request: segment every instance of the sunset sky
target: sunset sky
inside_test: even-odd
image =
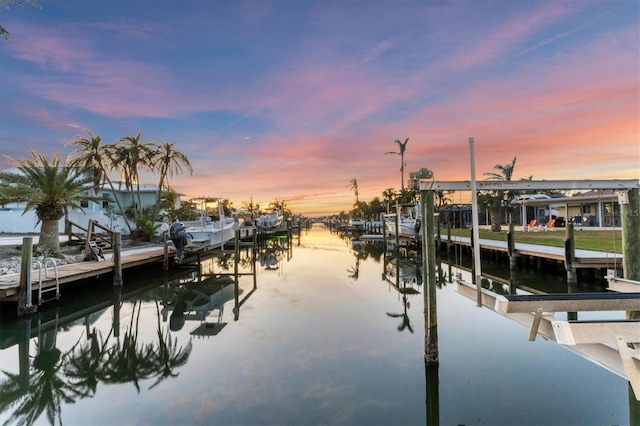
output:
[[[439,181],[470,180],[468,137],[475,137],[476,172],[479,180],[497,164],[508,164],[517,155],[514,179],[636,179],[640,177],[640,12],[639,0],[497,0],[233,1],[39,0],[42,9],[27,4],[0,10],[0,24],[12,33],[13,41],[0,40],[0,153],[16,158],[29,157],[28,146],[46,155],[71,152],[65,145],[88,129],[108,143],[141,131],[144,140],[172,142],[193,161],[194,175],[175,176],[170,184],[187,199],[199,196],[226,197],[238,208],[243,201],[265,202],[281,199],[296,213],[314,216],[351,210],[355,198],[348,181],[358,179],[360,200],[368,201],[388,188],[401,188],[400,157],[384,153],[399,150],[394,141],[408,138],[405,173],[427,166]],[[11,167],[2,155],[0,169]]]

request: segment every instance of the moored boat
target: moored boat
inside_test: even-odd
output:
[[[385,215],[385,225],[387,233],[390,235],[408,238],[416,238],[419,234],[421,227],[421,222],[419,218],[419,204],[412,204],[408,205],[396,205],[396,214]]]
[[[236,218],[225,217],[223,207],[219,203],[218,208],[218,216],[215,218],[206,214],[206,208],[203,208],[200,216],[194,221],[174,222],[170,228],[170,237],[176,247],[177,251],[175,260],[178,264],[183,260],[184,256],[183,250],[193,251],[194,250],[208,250],[220,248],[226,243],[235,237],[235,231],[240,228]]]
[[[281,212],[274,209],[272,212],[262,215],[255,220],[255,224],[259,229],[264,230],[274,229],[281,226],[283,222],[283,215]]]
[[[235,234],[234,221],[232,218],[226,218],[222,217],[218,220],[214,220],[208,216],[203,216],[195,223],[189,222],[185,222],[185,229],[187,240],[186,248],[197,249],[213,249],[222,247],[227,242],[233,239]]]

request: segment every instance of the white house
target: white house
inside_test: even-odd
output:
[[[90,218],[117,232],[127,235],[129,231],[124,219],[120,214],[116,201],[117,198],[124,210],[132,206],[133,202],[137,202],[137,188],[135,184],[133,194],[125,188],[125,182],[113,182],[114,190],[108,184],[104,184],[98,196],[101,200],[97,202],[89,201],[81,203],[83,210],[73,209],[68,212],[68,220],[86,227]],[[13,203],[0,207],[0,233],[38,233],[41,228],[34,210],[30,210],[23,214],[24,208],[24,203]],[[143,208],[153,205],[157,199],[157,186],[152,184],[140,184],[140,201]],[[60,219],[59,228],[60,233],[65,233],[65,221]],[[11,173],[18,172],[17,168],[4,170]],[[87,193],[94,191],[88,188]]]

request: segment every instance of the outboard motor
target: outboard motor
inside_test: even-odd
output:
[[[421,227],[421,221],[420,219],[416,219],[414,227],[416,234],[419,234]]]
[[[185,227],[183,223],[179,222],[175,222],[170,225],[169,231],[169,236],[175,246],[177,250],[175,258],[175,263],[180,263],[184,258],[184,252],[183,248],[187,243],[187,235]]]

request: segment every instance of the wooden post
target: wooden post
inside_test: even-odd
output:
[[[18,315],[20,316],[32,313],[36,311],[36,307],[32,303],[32,290],[31,267],[33,244],[33,237],[23,237],[20,276],[20,286],[18,298]]]
[[[427,425],[440,425],[439,408],[439,364],[430,364],[425,362],[426,390],[426,407],[427,405],[426,422]]]
[[[395,250],[398,251],[399,247],[399,240],[400,242],[399,231],[400,224],[399,215],[399,210],[397,205],[396,207],[395,226],[395,241],[396,245]]]
[[[515,239],[514,224],[509,222],[509,227],[507,236],[508,248],[509,263],[510,269],[515,269],[517,264],[516,260],[515,245]]]
[[[121,232],[115,232],[114,235],[113,258],[114,267],[113,276],[113,285],[122,285],[123,283],[122,275],[121,252]]]
[[[235,278],[236,284],[238,281],[238,267],[240,255],[240,229],[236,230],[235,229],[234,250],[234,268]]]
[[[640,281],[640,202],[639,189],[635,188],[627,191],[627,203],[621,203],[622,235],[623,271],[623,278],[633,280]],[[630,319],[636,319],[640,318],[640,311],[627,311],[626,317]]]
[[[167,231],[163,231],[163,249],[164,247],[163,256],[163,271],[167,271],[169,267],[169,252],[168,237],[168,233]]]
[[[567,223],[565,231],[565,238],[564,242],[565,248],[565,267],[567,275],[567,280],[568,284],[577,284],[577,276],[575,264],[575,238],[574,227],[572,223]]]
[[[472,262],[471,266],[472,276],[472,283],[476,285],[476,270],[475,265],[476,267],[475,258],[475,248],[474,233],[472,228],[470,231],[470,242],[471,256]],[[479,288],[477,291],[480,292]]]
[[[382,223],[382,232],[383,240],[385,243],[386,245],[387,235],[386,224],[384,216],[381,217]],[[386,252],[386,248],[385,246],[385,250]]]
[[[93,219],[89,219],[88,224],[87,233],[85,242],[84,253],[85,256],[88,256],[91,252],[90,242],[92,238],[93,228],[94,228],[93,223]]]
[[[628,190],[627,196],[628,200],[628,204],[621,204],[622,232],[623,272],[623,279],[640,280],[640,205],[639,188]]]
[[[122,300],[122,285],[114,285],[113,290],[113,304],[114,308],[112,321],[112,325],[114,333],[114,337],[120,337],[120,320]]]
[[[449,259],[453,245],[452,240],[451,229],[452,231],[451,222],[448,222],[447,225],[447,256]]]
[[[254,227],[253,231],[252,242],[253,243],[252,250],[252,267],[251,265],[252,270],[254,289],[257,285],[256,262],[256,258],[257,252],[256,254],[257,246],[257,231]]]
[[[436,254],[437,256],[440,252],[441,254],[441,226],[440,222],[439,217],[438,215],[438,219],[436,222],[437,230],[437,234]]]
[[[27,317],[19,319],[17,324],[19,352],[19,387],[22,391],[26,392],[30,384],[30,377],[29,373],[30,361],[30,350],[31,328],[31,317]]]
[[[437,296],[436,291],[437,287],[434,224],[434,195],[433,191],[421,191],[422,220],[423,226],[422,235],[423,256],[423,270],[426,271],[427,283],[426,287],[423,291],[424,304],[425,334],[425,362],[428,364],[435,364],[439,363],[439,355],[437,329]]]

